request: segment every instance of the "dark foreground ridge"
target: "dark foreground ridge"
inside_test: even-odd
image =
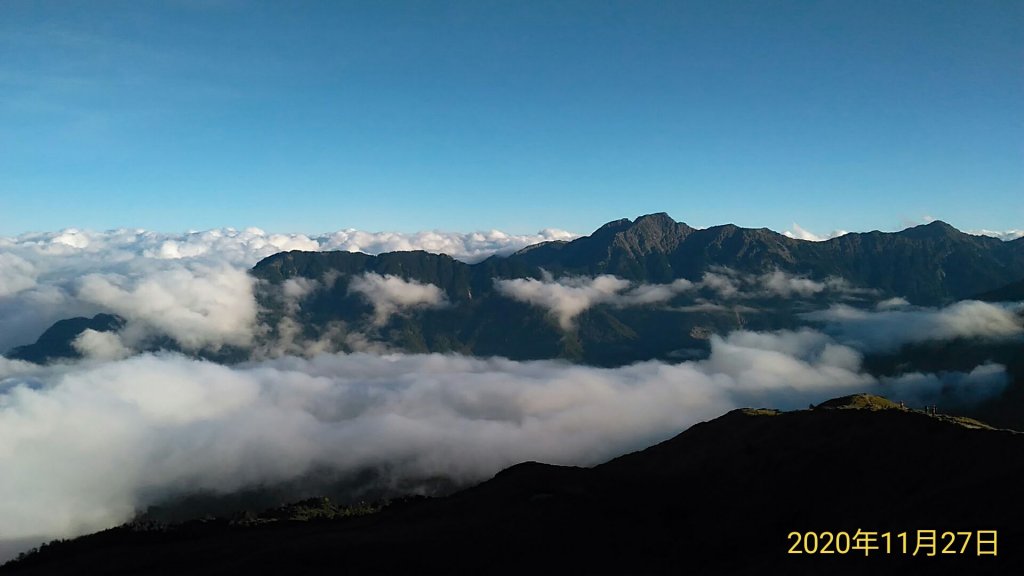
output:
[[[1017,494],[1024,469],[1024,435],[908,409],[878,397],[859,395],[827,402],[813,409],[791,412],[743,409],[697,425],[670,440],[592,468],[561,467],[529,462],[506,469],[489,481],[446,498],[408,500],[383,509],[354,513],[309,502],[272,518],[301,518],[242,524],[221,521],[195,522],[164,530],[125,526],[56,545],[0,569],[5,574],[471,573],[918,574],[1024,574],[1024,499]],[[874,549],[837,554],[787,554],[795,542],[790,532],[846,532],[853,536],[858,531],[893,534],[890,553],[880,538]],[[996,556],[977,554],[977,530],[996,531]],[[920,531],[937,530],[935,557],[927,547],[913,555]],[[945,531],[973,533],[962,554],[963,535],[949,548],[941,536]],[[903,554],[897,535],[905,532],[909,549]]]

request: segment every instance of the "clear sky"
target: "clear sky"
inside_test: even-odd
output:
[[[346,228],[405,231],[427,229],[532,231],[551,226],[585,233],[606,221],[660,210],[697,227],[726,223],[783,230],[794,222],[818,232],[899,228],[930,215],[965,229],[1024,228],[1024,1],[832,2],[558,2],[412,2],[72,1],[4,0],[0,5],[0,235],[36,230],[133,227],[172,231],[228,226],[311,233]]]

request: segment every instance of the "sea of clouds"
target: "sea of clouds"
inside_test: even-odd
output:
[[[790,238],[818,242],[829,240],[849,233],[848,231],[840,229],[834,230],[826,234],[818,234],[802,227],[798,224],[794,222],[789,230],[785,230],[782,234]],[[1012,229],[999,231],[986,229],[979,229],[975,230],[967,230],[966,233],[978,236],[987,236],[999,239],[1005,241],[1011,241],[1024,237],[1024,230],[1016,229]],[[934,221],[934,218],[924,217],[923,223]],[[910,226],[916,223],[908,223]]]
[[[72,231],[0,239],[0,350],[32,341],[56,319],[112,311],[127,320],[119,334],[86,332],[75,345],[88,356],[79,361],[42,366],[0,358],[0,542],[66,537],[112,526],[167,498],[201,491],[224,493],[297,479],[314,470],[330,469],[340,474],[380,468],[391,481],[444,476],[465,482],[480,480],[524,459],[575,465],[594,464],[667,438],[693,424],[741,406],[799,408],[844,394],[871,391],[916,405],[952,400],[968,405],[1000,393],[1008,382],[1004,366],[989,363],[961,373],[913,373],[882,379],[863,370],[863,354],[909,343],[965,337],[1003,340],[1023,337],[1019,304],[959,303],[940,309],[911,307],[898,298],[859,308],[840,303],[806,316],[812,326],[799,330],[712,335],[708,358],[677,363],[651,361],[613,369],[546,361],[519,362],[500,358],[382,353],[284,354],[226,366],[177,353],[135,354],[132,345],[156,334],[173,339],[183,351],[252,344],[260,330],[253,282],[245,270],[266,255],[289,249],[358,249],[369,252],[399,249],[441,250],[468,261],[509,252],[532,242],[573,237],[557,230],[524,237],[501,234],[372,234],[350,231],[315,237],[227,229],[172,236],[132,230],[95,233]],[[561,327],[570,331],[578,314],[592,306],[664,305],[677,296],[703,290],[723,299],[863,294],[839,279],[817,281],[780,272],[751,276],[720,268],[708,271],[700,281],[640,286],[612,276],[507,280],[496,283],[501,294],[547,310]],[[349,291],[368,299],[377,324],[411,307],[449,305],[439,287],[367,273],[351,281]],[[296,307],[325,281],[291,280],[282,286],[288,306]]]
[[[712,337],[708,359],[679,363],[646,362],[618,368],[600,368],[549,361],[518,362],[505,359],[441,355],[322,354],[309,359],[290,356],[229,367],[176,354],[143,354],[124,359],[41,366],[0,359],[0,539],[71,536],[115,525],[164,498],[196,492],[223,493],[296,479],[315,469],[356,472],[369,468],[386,469],[393,480],[445,476],[463,482],[483,479],[505,467],[526,460],[578,465],[594,464],[670,437],[691,425],[744,405],[791,409],[854,392],[873,391],[916,405],[935,402],[943,392],[971,403],[1000,392],[1007,382],[1003,366],[989,364],[958,374],[912,374],[881,380],[862,371],[860,352],[814,329],[765,333],[741,332]]]
[[[332,250],[359,251],[371,254],[400,250],[422,250],[446,254],[466,262],[476,262],[492,255],[506,255],[528,245],[546,241],[572,239],[577,235],[559,230],[544,230],[532,235],[514,235],[496,231],[465,233],[436,232],[400,233],[347,230],[316,236],[297,234],[272,234],[253,228],[243,230],[219,229],[181,234],[167,234],[131,229],[97,232],[74,230],[0,238],[0,353],[18,345],[34,342],[41,332],[61,318],[93,315],[102,311],[115,312],[130,321],[125,333],[129,346],[154,334],[168,335],[186,350],[245,344],[251,342],[256,312],[252,280],[245,271],[267,256],[286,250]]]

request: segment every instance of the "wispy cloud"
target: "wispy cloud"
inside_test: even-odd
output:
[[[875,293],[871,290],[856,288],[841,278],[833,277],[820,281],[778,270],[758,275],[741,273],[726,267],[715,267],[703,275],[699,282],[680,279],[668,284],[653,284],[635,283],[610,275],[602,275],[594,277],[570,276],[554,278],[548,273],[543,279],[503,279],[494,281],[498,291],[505,296],[546,309],[555,317],[563,330],[573,330],[576,317],[597,304],[618,307],[640,306],[666,303],[684,293],[693,293],[699,290],[709,291],[722,300],[731,300],[745,298],[807,298],[828,292],[839,297],[862,296]]]
[[[670,284],[642,284],[634,286],[629,281],[610,275],[601,275],[593,278],[583,277],[567,277],[555,279],[548,274],[543,280],[529,279],[494,280],[498,292],[508,297],[546,309],[556,318],[562,330],[572,330],[575,318],[590,307],[601,304],[623,307],[645,305],[667,302],[680,293],[693,289],[693,284],[685,279],[678,280]]]
[[[386,324],[390,316],[400,311],[415,308],[435,308],[444,306],[448,303],[444,291],[435,285],[406,280],[394,275],[381,275],[374,273],[365,273],[353,278],[349,284],[349,291],[363,296],[374,308],[374,324],[379,326]]]
[[[777,298],[807,298],[822,294],[830,294],[839,298],[869,296],[877,294],[875,290],[859,288],[842,278],[833,276],[820,280],[814,280],[806,276],[791,273],[778,269],[761,274],[742,273],[728,267],[716,266],[703,274],[702,279],[696,286],[713,292],[723,299],[758,298],[770,297]]]

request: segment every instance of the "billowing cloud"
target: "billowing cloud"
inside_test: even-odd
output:
[[[669,364],[651,361],[610,369],[548,361],[520,362],[499,358],[430,355],[325,354],[306,359],[292,356],[230,367],[174,355],[142,355],[123,360],[43,367],[0,361],[0,423],[0,533],[4,538],[69,536],[114,525],[131,517],[136,510],[171,496],[200,491],[223,493],[295,479],[312,470],[330,469],[342,474],[373,468],[404,480],[443,476],[465,481],[480,480],[508,465],[526,460],[587,466],[664,439],[693,424],[742,405],[794,408],[852,392],[881,391],[910,403],[933,401],[940,392],[974,398],[999,392],[1006,379],[1001,366],[985,366],[969,374],[918,375],[879,382],[861,370],[859,353],[814,330],[768,333],[739,332],[711,339],[711,356],[706,360]]]
[[[700,287],[709,289],[715,292],[722,298],[732,298],[738,295],[740,291],[740,281],[732,274],[726,273],[731,271],[723,269],[722,273],[718,272],[705,272],[701,278]]]
[[[383,232],[378,234],[349,229],[322,236],[317,238],[322,250],[340,250],[373,254],[396,251],[421,250],[434,253],[443,253],[468,263],[478,262],[494,255],[508,255],[526,246],[542,242],[559,240],[566,241],[574,239],[580,235],[557,229],[545,229],[533,235],[512,235],[496,230],[467,233],[456,233],[433,231],[406,234]]]
[[[408,233],[386,232],[369,232],[350,229],[318,235],[269,233],[257,228],[243,229],[223,228],[179,234],[166,234],[137,229],[124,229],[100,232],[71,229],[58,232],[24,234],[14,238],[0,238],[0,253],[15,253],[33,262],[38,256],[91,258],[100,255],[109,259],[123,261],[140,257],[154,260],[211,259],[250,267],[261,259],[281,251],[298,250],[314,251],[337,250],[374,254],[402,250],[420,250],[447,254],[457,259],[469,262],[481,260],[495,254],[508,254],[529,245],[546,241],[575,239],[577,234],[555,229],[546,229],[531,235],[514,235],[495,230],[466,233],[434,231]]]
[[[127,325],[119,333],[84,332],[73,343],[86,360],[41,367],[0,357],[0,539],[67,536],[110,526],[163,498],[199,491],[223,492],[293,480],[312,470],[327,469],[350,475],[371,467],[405,480],[449,475],[465,482],[482,479],[507,465],[530,459],[562,464],[592,464],[663,439],[696,422],[748,404],[791,409],[849,392],[876,391],[916,404],[943,399],[968,403],[997,394],[1007,383],[1004,367],[988,363],[968,373],[910,374],[879,380],[862,370],[861,353],[923,338],[1018,337],[1022,329],[1015,309],[971,302],[936,311],[913,308],[895,300],[875,311],[839,306],[818,313],[824,329],[762,333],[742,331],[723,336],[709,334],[710,357],[676,364],[647,362],[611,369],[556,363],[434,355],[390,355],[364,334],[324,331],[317,343],[302,339],[296,317],[306,297],[333,279],[293,279],[280,284],[286,314],[277,328],[283,344],[276,353],[306,353],[228,367],[172,354],[126,357],[138,343],[157,334],[173,338],[186,350],[250,343],[256,315],[252,281],[244,271],[260,258],[283,249],[441,249],[469,259],[513,249],[525,238],[492,233],[473,235],[377,235],[346,231],[329,236],[275,235],[252,229],[211,231],[175,236],[132,230],[97,233],[75,230],[0,240],[0,350],[32,340],[55,319],[107,311],[122,315]],[[633,306],[667,303],[682,294],[706,290],[727,298],[767,295],[800,297],[853,290],[839,279],[815,280],[783,272],[747,276],[719,267],[696,282],[638,285],[613,277],[497,281],[503,294],[547,309],[568,330],[581,312],[594,305]],[[373,274],[356,277],[349,286],[371,304],[378,324],[408,308],[445,305],[440,287]],[[321,354],[334,337],[369,353]],[[697,306],[717,306],[697,299]]]
[[[245,270],[224,265],[216,268],[197,265],[156,271],[134,277],[112,274],[90,274],[80,280],[77,297],[83,301],[113,312],[128,320],[123,332],[130,343],[142,342],[155,335],[164,335],[174,339],[183,349],[195,351],[207,348],[219,349],[223,345],[246,346],[251,344],[256,320],[257,306],[253,290],[254,280]]]
[[[791,275],[779,270],[775,270],[762,276],[761,281],[766,290],[773,294],[783,297],[799,296],[804,297],[812,296],[825,290],[826,284],[812,280],[808,278]]]
[[[1004,339],[1024,336],[1024,321],[1020,315],[1021,305],[1000,305],[977,301],[961,301],[944,308],[906,308],[897,300],[887,300],[876,310],[865,310],[839,304],[824,310],[803,314],[807,319],[824,324],[824,329],[845,343],[866,351],[894,351],[906,344],[961,338]]]
[[[577,316],[591,307],[603,304],[619,307],[638,306],[665,303],[681,294],[698,290],[710,291],[723,300],[770,297],[785,298],[809,298],[826,292],[843,298],[876,293],[875,291],[856,288],[841,278],[833,277],[820,281],[778,270],[759,275],[741,273],[727,267],[716,266],[703,274],[700,281],[695,283],[684,279],[679,279],[669,284],[634,284],[626,280],[610,275],[591,277],[568,276],[555,279],[548,275],[541,279],[504,279],[495,281],[496,288],[502,295],[547,309],[558,321],[563,331],[572,329]],[[701,302],[705,309],[715,305]]]
[[[133,351],[123,344],[119,335],[112,332],[101,332],[91,329],[87,329],[77,336],[72,343],[73,348],[86,358],[102,360],[113,360],[126,358],[131,355]]]
[[[855,287],[843,278],[831,277],[819,281],[800,275],[777,269],[760,275],[743,273],[724,266],[715,266],[703,274],[701,281],[695,284],[697,288],[709,290],[717,294],[719,298],[726,299],[771,297],[786,298],[809,298],[823,293],[827,293],[841,297],[856,297],[877,294],[874,290]]]
[[[9,296],[36,286],[36,275],[34,265],[14,254],[0,252],[0,297]]]
[[[138,335],[149,329],[177,329],[171,336],[187,347],[242,342],[238,328],[244,321],[241,307],[250,305],[252,296],[232,291],[240,304],[224,332],[211,331],[214,320],[206,297],[186,294],[188,287],[165,287],[160,297],[165,304],[182,306],[165,322],[155,314],[156,308],[141,301],[149,290],[156,290],[155,282],[189,277],[216,288],[216,294],[225,295],[228,288],[222,284],[234,276],[225,269],[246,270],[267,256],[286,250],[336,250],[361,251],[372,254],[396,250],[424,250],[444,253],[471,263],[495,254],[508,254],[536,242],[573,239],[575,234],[550,228],[533,235],[513,235],[498,231],[459,233],[433,231],[413,233],[367,232],[349,229],[322,235],[274,234],[255,228],[240,230],[228,228],[181,234],[165,234],[136,229],[96,232],[74,229],[48,233],[31,233],[12,238],[0,238],[0,352],[31,342],[57,320],[75,316],[91,316],[100,312],[119,312]],[[198,336],[188,337],[181,329],[199,326]],[[128,302],[119,304],[114,295],[127,296]],[[243,288],[239,282],[231,281],[235,288]]]
[[[843,230],[833,230],[830,234],[822,236],[814,233],[801,227],[801,226],[794,222],[792,225],[792,230],[787,230],[783,232],[785,236],[796,239],[818,242],[827,240],[847,234],[850,232]]]
[[[972,230],[966,232],[969,234],[994,237],[1004,241],[1012,241],[1020,238],[1024,238],[1024,230],[1014,229],[1000,231],[996,231],[984,229]]]
[[[374,307],[374,324],[380,326],[386,324],[391,315],[402,310],[413,308],[435,308],[447,305],[447,300],[444,291],[437,286],[429,283],[425,284],[415,281],[409,281],[395,275],[382,275],[370,272],[352,278],[349,285],[349,292],[361,294]]]
[[[646,305],[666,302],[682,292],[692,289],[694,284],[682,278],[670,284],[649,285],[643,284],[630,288],[632,284],[628,281],[611,275],[601,275],[593,278],[581,277],[567,277],[555,279],[548,276],[540,280],[530,278],[526,279],[496,280],[495,285],[498,291],[505,296],[546,309],[555,317],[564,331],[573,328],[575,318],[590,307],[601,304],[607,304],[620,307]]]

